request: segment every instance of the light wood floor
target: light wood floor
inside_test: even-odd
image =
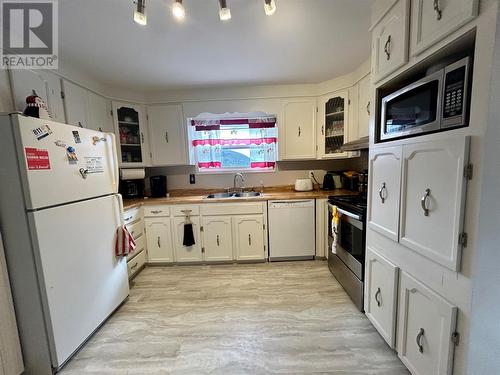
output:
[[[188,266],[146,268],[136,279],[128,300],[92,338],[60,373],[65,375],[84,374],[125,374],[129,375],[148,374],[306,374],[316,373],[349,374],[376,374],[391,375],[408,373],[393,351],[391,351],[363,314],[358,311],[328,269],[325,261],[310,261],[248,265]]]

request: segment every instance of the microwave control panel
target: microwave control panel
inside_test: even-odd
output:
[[[466,68],[463,66],[450,72],[446,73],[445,78],[444,107],[443,105],[443,118],[445,119],[462,115],[464,108],[463,104],[464,102],[465,90]]]

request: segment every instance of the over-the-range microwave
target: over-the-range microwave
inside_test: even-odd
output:
[[[466,126],[468,122],[470,73],[471,57],[465,57],[387,96],[382,99],[381,106],[381,118],[379,132],[380,141],[413,135],[426,133],[444,129]]]

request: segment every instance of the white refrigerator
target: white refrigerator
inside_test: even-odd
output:
[[[118,164],[114,135],[16,114],[2,114],[0,118],[0,228],[4,236],[5,248],[26,370],[26,374],[46,375],[58,370],[127,297],[129,293],[126,259],[114,257],[114,243],[116,231],[122,224],[122,200],[118,192]]]

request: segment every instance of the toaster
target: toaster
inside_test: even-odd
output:
[[[310,178],[306,178],[302,179],[296,179],[295,184],[294,190],[297,191],[311,191],[313,190],[313,186],[312,181]]]

